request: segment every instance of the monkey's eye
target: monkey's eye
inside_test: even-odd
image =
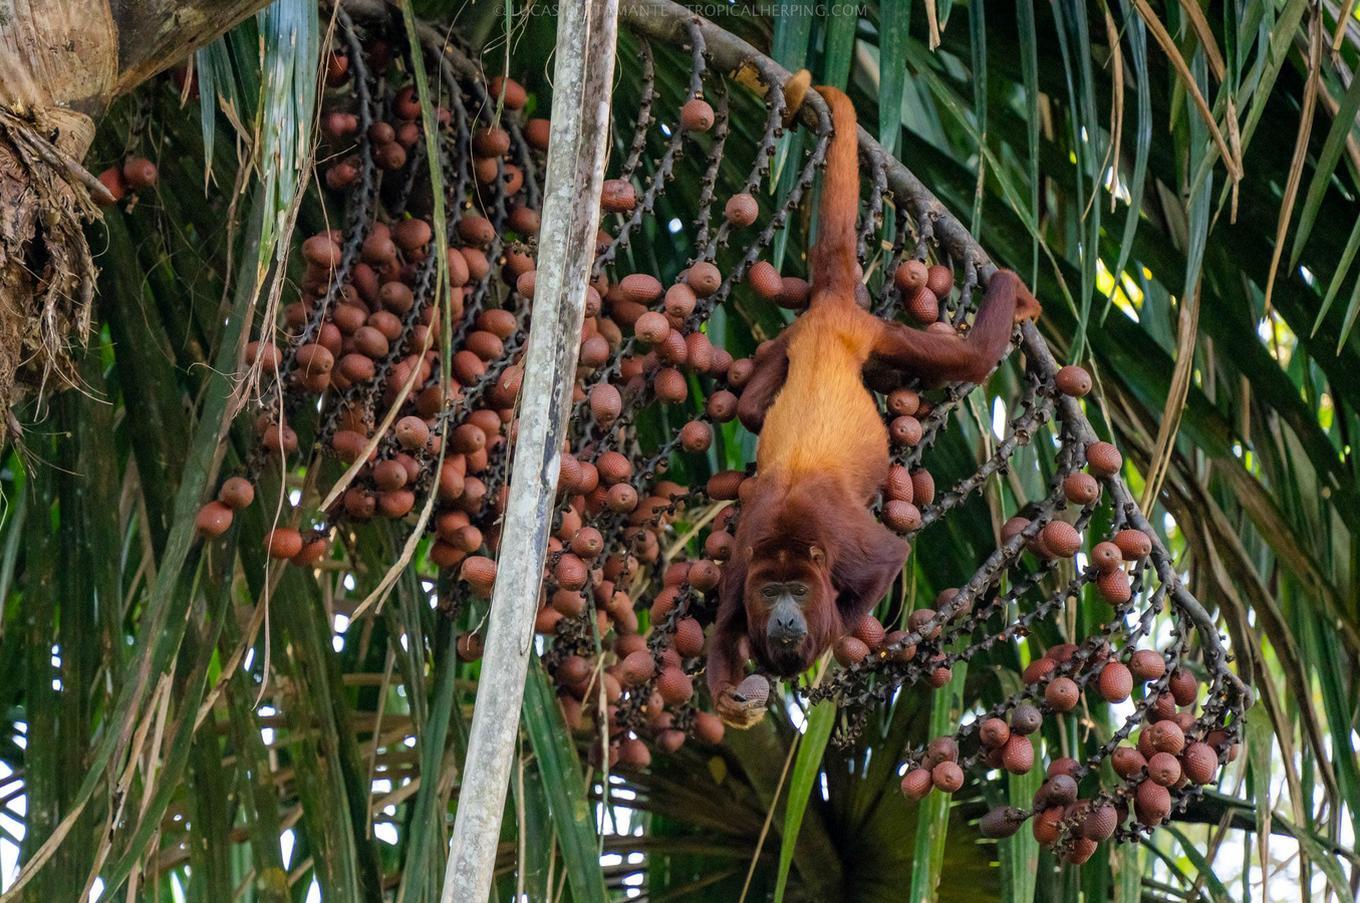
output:
[[[779,594],[779,587],[772,585],[766,585],[761,591],[763,596],[768,599],[775,599]]]
[[[800,598],[806,596],[807,592],[807,586],[800,584],[796,584],[791,587],[793,595]]]

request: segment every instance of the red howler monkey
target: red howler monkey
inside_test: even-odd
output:
[[[745,727],[762,717],[735,691],[751,654],[766,671],[788,678],[801,673],[835,640],[853,628],[885,593],[906,560],[908,544],[877,521],[867,508],[885,480],[889,464],[887,433],[876,402],[862,381],[862,370],[871,359],[929,383],[983,380],[1004,354],[1015,320],[1038,315],[1038,304],[1010,270],[994,274],[968,337],[919,331],[874,316],[856,303],[863,286],[857,256],[859,177],[856,115],[848,98],[835,88],[817,87],[831,108],[834,133],[827,156],[816,244],[810,251],[811,307],[758,353],[739,402],[739,415],[748,428],[760,433],[756,476],[743,484],[733,557],[725,564],[719,588],[719,609],[707,664],[707,680],[719,714],[734,726]]]

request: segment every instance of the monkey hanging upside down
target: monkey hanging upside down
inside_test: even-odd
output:
[[[1040,306],[1013,271],[1003,270],[993,275],[967,338],[918,330],[874,316],[856,302],[863,289],[857,254],[857,221],[860,189],[856,116],[850,100],[837,88],[817,87],[831,108],[834,131],[827,157],[816,244],[810,251],[811,284],[810,308],[759,352],[739,403],[740,420],[759,435],[756,476],[743,484],[733,555],[724,566],[719,589],[719,608],[707,663],[707,679],[718,713],[731,725],[746,728],[764,716],[764,701],[739,690],[747,657],[754,657],[762,670],[786,678],[801,673],[873,608],[899,573],[910,550],[907,543],[876,520],[868,508],[887,476],[889,461],[887,431],[877,405],[861,378],[866,363],[881,364],[931,385],[954,381],[982,382],[1004,355],[1015,322],[1040,315]]]

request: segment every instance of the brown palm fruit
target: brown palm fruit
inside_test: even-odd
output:
[[[559,585],[570,590],[581,590],[586,584],[589,578],[589,571],[585,563],[576,555],[569,553],[565,553],[558,559],[553,571],[554,577]]]
[[[879,620],[871,614],[867,614],[858,622],[853,631],[854,636],[862,642],[870,649],[876,649],[882,646],[886,635],[885,629]]]
[[[1088,394],[1092,387],[1092,381],[1088,371],[1076,365],[1067,365],[1058,370],[1055,377],[1055,384],[1059,391],[1066,395],[1076,397],[1082,397]]]
[[[686,735],[683,731],[676,729],[668,729],[663,731],[658,735],[657,746],[664,751],[668,753],[674,753],[686,742]]]
[[[835,644],[834,653],[836,660],[843,666],[849,667],[863,661],[870,653],[869,647],[862,641],[851,635],[847,635],[840,638]]]
[[[640,273],[634,273],[623,277],[618,286],[618,291],[629,300],[643,304],[651,304],[662,295],[662,286],[656,278],[648,274]]]
[[[1035,794],[1035,808],[1041,808],[1047,806],[1058,805],[1067,806],[1076,800],[1078,789],[1077,782],[1072,776],[1065,774],[1058,774],[1046,779]]]
[[[889,437],[893,444],[905,447],[913,447],[919,444],[923,436],[923,431],[920,421],[915,417],[903,415],[893,419],[889,426]]]
[[[551,130],[551,125],[549,120],[545,118],[532,118],[525,123],[523,129],[524,138],[534,149],[545,152],[547,151]]]
[[[933,669],[927,672],[926,677],[927,683],[933,688],[938,689],[948,684],[952,679],[952,669],[946,665],[941,663],[936,665]],[[931,658],[931,662],[942,662],[944,658],[941,654]]]
[[[1015,537],[1023,533],[1026,528],[1030,526],[1031,521],[1027,518],[1020,516],[1013,516],[1005,521],[1001,526],[1000,533],[1002,543],[1008,542]]]
[[[1127,779],[1133,779],[1141,775],[1148,762],[1143,754],[1133,747],[1127,746],[1118,746],[1113,751],[1110,759],[1113,770],[1121,777]]]
[[[637,204],[637,196],[635,188],[627,179],[610,179],[603,182],[601,196],[601,206],[605,212],[616,213],[624,213],[633,211]]]
[[[619,452],[611,450],[600,455],[596,462],[596,467],[602,480],[608,486],[628,480],[632,476],[633,470],[632,465],[628,458]]]
[[[673,706],[682,704],[691,698],[693,694],[693,685],[689,676],[680,668],[673,666],[666,666],[661,672],[657,680],[656,687],[665,703]]]
[[[664,313],[669,317],[680,319],[688,317],[693,311],[697,302],[697,298],[693,289],[685,283],[676,283],[666,290],[663,302]]]
[[[945,298],[953,289],[953,272],[949,267],[939,264],[928,267],[926,287],[939,298]]]
[[[725,728],[720,718],[711,712],[697,712],[693,721],[693,730],[696,737],[701,741],[710,745],[718,745],[722,742],[725,732]]]
[[[1057,665],[1051,658],[1043,657],[1031,662],[1022,672],[1022,680],[1027,684],[1038,683],[1056,669]]]
[[[934,738],[927,746],[923,763],[930,768],[941,762],[950,761],[957,761],[958,755],[958,746],[953,737],[947,735]]]
[[[1113,540],[1114,544],[1119,548],[1125,561],[1136,561],[1145,558],[1152,553],[1152,544],[1150,538],[1143,531],[1135,529],[1124,529],[1117,532]]]
[[[695,618],[686,617],[681,619],[676,623],[674,637],[674,647],[677,653],[686,658],[696,657],[702,654],[704,645],[704,633],[702,627]]]
[[[295,355],[295,360],[300,370],[304,373],[329,373],[335,364],[334,354],[322,345],[315,343],[299,346]]]
[[[1213,782],[1216,776],[1219,764],[1218,756],[1210,745],[1204,742],[1195,742],[1188,745],[1183,752],[1180,761],[1185,777],[1195,784],[1207,784]]]
[[[598,368],[608,361],[610,353],[609,341],[599,334],[585,338],[582,342],[579,357],[579,365],[592,370]]]
[[[1089,444],[1086,449],[1088,465],[1091,472],[1102,477],[1111,477],[1118,473],[1122,466],[1122,456],[1114,445],[1107,442],[1099,441]]]
[[[690,266],[685,275],[685,281],[698,297],[706,297],[716,292],[722,283],[722,274],[713,263],[706,261],[698,261]]]
[[[616,513],[627,513],[633,511],[638,506],[639,498],[636,488],[626,483],[619,483],[610,487],[606,494],[606,506]]]
[[[496,574],[496,564],[494,560],[484,556],[473,556],[463,560],[459,573],[460,579],[467,583],[478,596],[489,597],[494,585]]]
[[[663,313],[656,311],[647,311],[637,318],[634,324],[634,330],[638,339],[653,345],[661,343],[672,331],[669,321]]]
[[[1080,769],[1080,764],[1075,758],[1063,756],[1053,759],[1046,770],[1046,777],[1053,777],[1059,775],[1065,775],[1075,779]]]
[[[931,504],[935,496],[935,482],[933,476],[925,468],[917,468],[910,473],[913,485],[913,492],[915,503],[919,506],[927,506]]]
[[[1011,735],[1004,745],[1000,746],[1001,752],[1002,767],[1011,774],[1026,774],[1032,769],[1034,762],[1034,747],[1028,737],[1014,732],[1014,723]]]
[[[1045,700],[1056,712],[1067,712],[1075,708],[1080,699],[1080,689],[1074,681],[1066,677],[1058,677],[1050,682],[1045,689]]]
[[[1063,485],[1064,493],[1068,501],[1073,504],[1083,506],[1095,503],[1100,497],[1101,491],[1099,482],[1089,474],[1081,471],[1076,471],[1065,477]]]
[[[107,191],[111,200],[97,199],[102,204],[116,203],[124,198],[128,187],[120,166],[111,166],[99,174],[98,179]]]
[[[213,539],[219,537],[229,529],[234,519],[232,507],[221,501],[210,501],[201,507],[195,519],[195,528],[199,535],[209,539]]]
[[[1198,697],[1199,685],[1192,673],[1182,668],[1177,668],[1171,675],[1168,686],[1176,704],[1180,706],[1188,706],[1193,704]]]
[[[782,276],[781,281],[781,290],[776,300],[780,307],[791,310],[801,310],[807,305],[810,295],[810,284],[800,277],[792,276]]]
[[[1118,811],[1115,806],[1107,802],[1099,802],[1091,805],[1087,810],[1082,823],[1082,836],[1093,841],[1103,841],[1112,836],[1119,822]]]
[[[250,481],[242,477],[234,476],[227,479],[223,484],[218,494],[218,500],[231,509],[237,510],[247,507],[254,501],[254,488]]]
[[[932,772],[924,768],[914,768],[908,770],[901,780],[901,791],[907,798],[918,801],[925,798],[934,787]]]
[[[1064,816],[1064,806],[1055,806],[1045,809],[1034,816],[1032,823],[1033,836],[1041,844],[1047,846],[1056,842],[1060,834],[1062,821]]]
[[[1090,560],[1097,569],[1103,573],[1108,573],[1118,570],[1123,562],[1122,554],[1113,542],[1104,541],[1095,545],[1090,551]]]
[[[1003,747],[1010,738],[1011,733],[1009,727],[1003,719],[995,717],[990,717],[982,721],[978,730],[980,742],[986,747],[994,749]]]
[[[374,464],[372,474],[373,480],[379,489],[386,491],[391,491],[401,489],[406,485],[408,478],[407,470],[402,463],[394,459],[390,459]]]
[[[1026,735],[1033,733],[1042,725],[1042,715],[1036,707],[1029,703],[1021,703],[1012,710],[1010,717],[1010,726],[1013,734]]]
[[[1078,650],[1077,644],[1072,643],[1058,643],[1046,650],[1045,655],[1056,663],[1061,664],[1069,662]]]
[[[1056,557],[1071,558],[1081,547],[1081,535],[1071,524],[1060,520],[1054,520],[1045,526],[1041,533],[1043,545]]]
[[[940,313],[940,305],[937,296],[926,287],[921,287],[912,293],[908,298],[905,305],[908,315],[920,324],[931,324],[938,321]]]
[[[1118,661],[1110,661],[1102,668],[1098,682],[1099,690],[1103,698],[1112,703],[1121,702],[1129,698],[1133,685],[1133,676],[1127,666]]]
[[[487,89],[490,96],[494,99],[498,99],[502,97],[505,107],[511,110],[521,110],[527,101],[527,93],[523,86],[515,80],[502,75],[494,76],[488,83]]]
[[[923,517],[918,507],[910,502],[890,498],[884,505],[882,518],[885,525],[890,529],[900,534],[908,533],[920,528],[923,523]]]
[[[1135,813],[1140,823],[1149,826],[1156,826],[1166,819],[1171,810],[1171,797],[1167,788],[1151,780],[1145,780],[1139,785],[1135,795]]]
[[[983,837],[994,839],[1009,837],[1016,833],[1026,820],[1027,816],[1023,811],[1011,806],[999,806],[988,811],[978,822],[978,829]]]
[[[729,198],[724,207],[724,214],[728,223],[736,228],[744,228],[753,224],[759,216],[759,206],[757,200],[750,194],[745,192],[736,194]]]
[[[1086,862],[1091,858],[1098,847],[1098,842],[1083,836],[1075,838],[1063,858],[1068,863],[1074,865],[1080,865]]]
[[[554,592],[550,603],[554,609],[560,612],[566,617],[578,617],[586,611],[586,600],[580,592],[563,589],[559,589]]]
[[[1181,763],[1174,755],[1164,752],[1157,752],[1147,761],[1147,771],[1149,779],[1165,787],[1171,787],[1180,781],[1182,773]]]
[[[884,640],[885,646],[897,649],[890,656],[893,661],[899,663],[906,663],[914,659],[917,649],[915,644],[907,643],[902,645],[909,635],[907,631],[901,630],[894,630],[887,635]]]
[[[913,489],[910,474],[904,466],[899,464],[894,464],[890,466],[883,490],[886,499],[907,502],[913,502]]]
[[[642,650],[630,653],[623,660],[620,667],[620,676],[624,685],[632,687],[639,686],[651,678],[655,672],[655,663],[650,652]]]
[[[902,262],[894,272],[894,283],[906,298],[918,290],[925,287],[928,276],[928,268],[924,262],[916,259],[909,259]]]
[[[1128,577],[1122,570],[1114,570],[1099,575],[1097,579],[1097,587],[1102,596],[1110,602],[1117,605],[1127,602],[1131,597],[1132,592]]]
[[[392,519],[403,517],[413,509],[415,501],[414,493],[406,488],[397,490],[380,492],[377,497],[377,504],[378,512],[385,517]]]
[[[588,526],[584,526],[575,530],[570,541],[571,551],[583,559],[589,560],[593,559],[603,550],[604,542],[603,537],[598,529]]]
[[[737,499],[740,486],[747,476],[741,471],[729,470],[719,472],[708,479],[706,486],[706,492],[711,498],[721,501],[729,501]]]
[[[155,164],[143,157],[130,157],[123,163],[122,174],[128,187],[135,191],[149,188],[157,182],[157,168]]]
[[[958,764],[952,761],[944,761],[934,766],[930,772],[933,785],[944,793],[953,793],[960,789],[964,782],[964,772]]]
[[[685,130],[693,132],[706,132],[714,125],[715,115],[711,105],[702,99],[697,97],[691,99],[684,104],[681,111],[681,125]]]
[[[1129,660],[1129,667],[1134,677],[1144,682],[1157,680],[1162,677],[1166,669],[1165,661],[1160,653],[1153,650],[1136,650]]]
[[[618,389],[613,385],[607,382],[598,382],[589,390],[589,405],[592,416],[596,422],[602,426],[607,426],[613,423],[622,412],[622,398]]]
[[[937,612],[928,606],[914,610],[909,614],[907,622],[908,629],[919,634],[925,639],[933,639],[939,635],[940,626],[937,622]]]
[[[746,278],[748,284],[757,296],[766,301],[778,301],[783,291],[783,281],[778,271],[767,261],[761,260],[752,265],[748,271]]]
[[[688,383],[683,373],[677,369],[670,367],[663,367],[653,375],[653,388],[658,399],[666,403],[680,403],[686,400],[688,393]]]
[[[1144,728],[1143,733],[1147,738],[1148,745],[1156,752],[1163,752],[1178,756],[1184,748],[1185,744],[1184,731],[1174,720],[1159,721]]]
[[[266,537],[266,546],[269,557],[277,559],[291,559],[301,551],[303,546],[303,541],[300,533],[296,529],[279,527],[272,530]]]
[[[709,450],[709,446],[713,441],[713,428],[701,420],[693,420],[680,428],[680,447],[692,454],[699,454]]]
[[[482,657],[485,647],[484,639],[479,633],[474,632],[460,635],[456,644],[456,652],[459,658],[464,661],[476,661]]]

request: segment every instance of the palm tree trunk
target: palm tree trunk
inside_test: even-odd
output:
[[[79,165],[93,138],[96,122],[113,99],[185,57],[265,4],[263,0],[14,0],[0,10],[0,411],[0,447],[18,428],[10,407],[31,389],[76,384],[69,346],[83,341],[89,330],[95,270],[80,224],[99,216],[90,194],[99,195],[102,187]]]

